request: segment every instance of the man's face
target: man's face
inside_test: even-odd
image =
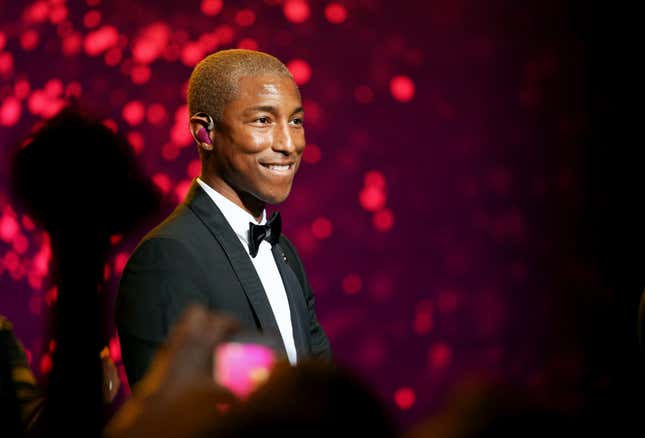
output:
[[[214,143],[215,149],[213,157],[219,178],[227,187],[218,187],[224,191],[234,190],[240,199],[250,195],[263,203],[275,204],[284,201],[290,192],[294,177],[299,167],[305,144],[302,103],[296,86],[291,78],[275,74],[263,75],[242,77],[238,84],[238,97],[225,106],[221,121],[216,129]],[[221,193],[228,197],[235,193]]]

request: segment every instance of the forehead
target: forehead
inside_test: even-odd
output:
[[[239,107],[253,106],[260,104],[270,104],[276,106],[300,106],[300,95],[297,86],[291,77],[285,75],[273,74],[260,74],[262,75],[243,76],[238,80],[236,98],[231,101],[228,106]]]

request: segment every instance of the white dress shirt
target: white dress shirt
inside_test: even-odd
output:
[[[276,321],[286,350],[289,362],[294,366],[297,361],[297,355],[294,340],[289,304],[284,285],[282,279],[271,250],[271,244],[263,239],[260,245],[256,257],[251,257],[248,246],[249,222],[263,226],[267,221],[265,209],[262,214],[262,220],[258,223],[252,215],[219,193],[197,177],[197,182],[206,192],[222,213],[239,239],[251,260],[259,277],[265,291]]]

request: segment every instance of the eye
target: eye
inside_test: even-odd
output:
[[[259,117],[254,121],[261,124],[266,124],[270,123],[270,119],[268,117],[264,116],[260,117]]]
[[[305,121],[301,118],[293,118],[290,123],[297,126],[302,126],[304,122]]]

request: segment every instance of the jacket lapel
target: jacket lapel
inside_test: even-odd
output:
[[[309,327],[305,327],[305,321],[308,321],[306,304],[304,300],[304,294],[299,281],[292,269],[286,264],[284,253],[278,244],[272,246],[272,252],[284,284],[289,303],[291,319],[293,331],[294,341],[298,355],[298,360],[310,355],[310,351],[307,335]]]
[[[184,202],[200,219],[219,243],[223,249],[255,313],[263,331],[279,335],[279,330],[262,284],[249,257],[235,233],[213,201],[194,179]]]

